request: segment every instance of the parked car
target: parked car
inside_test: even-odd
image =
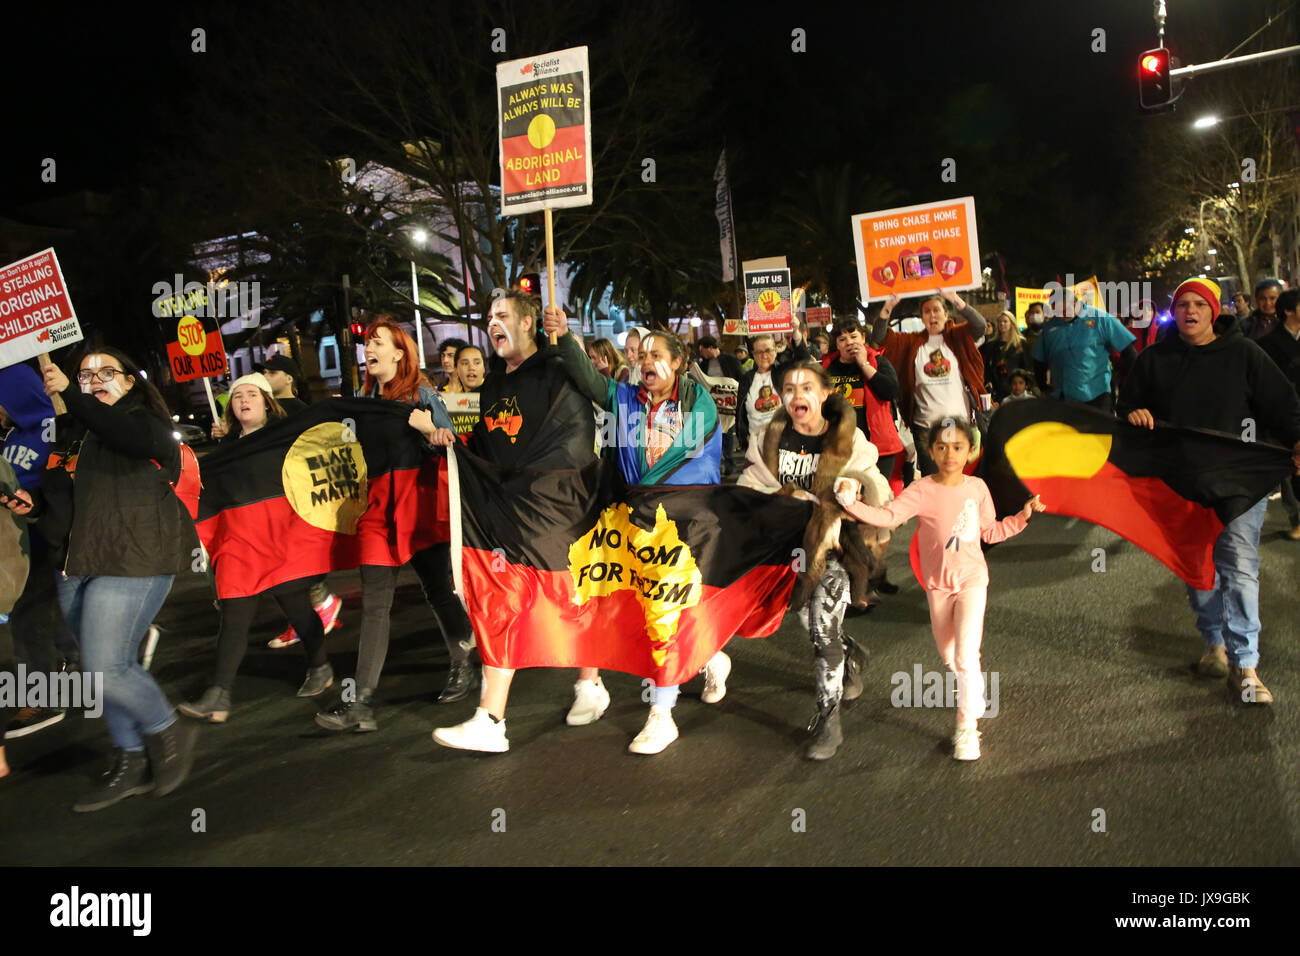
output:
[[[210,440],[209,433],[195,425],[187,423],[173,423],[173,437],[179,442],[183,442],[190,445],[199,445]]]

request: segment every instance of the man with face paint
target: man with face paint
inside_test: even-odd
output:
[[[539,339],[540,300],[520,290],[512,289],[494,300],[489,313],[488,335],[495,353],[504,362],[505,371],[489,373],[480,387],[480,419],[469,436],[468,450],[508,470],[525,467],[543,470],[579,469],[595,460],[595,423],[590,404],[596,398],[572,386],[561,351]],[[504,716],[514,670],[484,665],[481,701],[472,718],[457,725],[433,730],[433,741],[450,748],[499,753],[509,751]],[[533,439],[543,433],[543,423],[556,420],[564,423],[565,441],[539,448]]]

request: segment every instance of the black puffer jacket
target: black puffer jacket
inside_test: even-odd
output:
[[[61,466],[43,476],[41,493],[48,500],[38,503],[41,530],[60,555],[66,554],[64,569],[68,575],[142,577],[192,572],[200,548],[192,519],[168,483],[178,477],[181,458],[169,424],[147,407],[143,389],[132,389],[111,407],[72,387],[61,394],[68,408],[69,427],[76,430],[67,443],[58,435],[57,444],[76,453],[71,482]],[[71,500],[70,531],[66,517],[69,496]]]

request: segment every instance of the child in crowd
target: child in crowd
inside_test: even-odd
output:
[[[1028,399],[1037,397],[1032,390],[1032,384],[1030,376],[1022,371],[1016,371],[1009,377],[1010,393],[1001,401],[1005,402]]]
[[[932,627],[938,650],[947,667],[957,674],[957,726],[953,741],[955,760],[976,760],[980,755],[977,719],[985,713],[984,685],[979,658],[989,577],[979,540],[996,544],[1022,531],[1033,511],[1046,510],[1037,495],[1027,502],[1022,511],[997,522],[990,492],[982,479],[962,474],[974,444],[974,428],[968,421],[945,417],[925,430],[938,473],[913,482],[887,507],[869,507],[836,485],[837,498],[853,518],[870,525],[893,528],[915,516],[920,516],[918,531],[921,573],[930,609]]]

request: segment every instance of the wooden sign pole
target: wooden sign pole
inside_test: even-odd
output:
[[[51,398],[54,411],[56,415],[61,415],[67,412],[66,406],[60,394],[55,393]],[[42,378],[44,368],[49,365],[53,364],[48,352],[42,352],[37,356],[42,372]]]
[[[547,280],[549,295],[549,306],[558,308],[556,302],[553,234],[553,220],[552,211],[549,207],[544,210],[546,251],[547,259]],[[557,345],[557,333],[550,333],[550,345]]]

